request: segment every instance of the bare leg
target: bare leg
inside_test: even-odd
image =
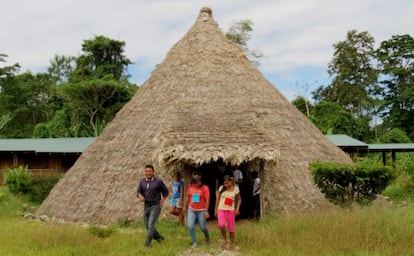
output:
[[[175,207],[170,207],[170,212],[169,210],[170,214],[177,216],[178,215],[177,211]]]
[[[178,222],[178,224],[182,226],[183,224],[184,226],[184,218],[183,209],[181,208],[177,208]]]
[[[235,236],[234,232],[229,232],[230,240],[230,249],[233,250],[235,245],[234,244]]]
[[[225,227],[221,228],[220,227],[220,231],[222,235],[224,241],[223,242],[221,246],[221,248],[225,249],[224,248],[226,247],[227,243],[227,236],[226,232],[227,234]]]

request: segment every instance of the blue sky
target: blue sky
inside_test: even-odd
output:
[[[330,0],[294,0],[290,1],[274,0],[199,0],[154,0],[150,1],[136,0],[16,0],[2,1],[0,20],[0,52],[8,55],[8,64],[19,62],[23,71],[39,72],[46,69],[55,54],[74,56],[80,54],[82,41],[100,35],[126,42],[125,55],[136,63],[130,67],[131,81],[141,84],[148,79],[156,64],[161,63],[169,50],[189,29],[193,25],[201,7],[206,6],[212,8],[214,18],[225,32],[233,22],[242,19],[250,19],[254,24],[252,38],[248,46],[251,50],[258,50],[264,54],[259,68],[266,78],[270,82],[290,100],[299,95],[310,96],[310,92],[320,85],[327,85],[330,80],[327,74],[327,66],[333,55],[333,44],[345,39],[347,31],[354,29],[361,32],[368,31],[376,40],[377,45],[384,40],[390,39],[392,35],[414,34],[414,20],[412,16],[414,1],[408,0],[350,0],[346,1]]]

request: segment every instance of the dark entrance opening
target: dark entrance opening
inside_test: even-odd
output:
[[[211,218],[215,218],[214,215],[214,211],[216,199],[216,181],[219,174],[219,165],[223,163],[219,161],[217,162],[213,162],[201,165],[200,167],[193,167],[192,170],[201,174],[202,175],[203,183],[208,186],[210,193],[210,200],[209,213]],[[243,219],[252,217],[253,204],[252,203],[253,198],[252,193],[252,181],[250,177],[250,173],[248,170],[248,163],[242,163],[238,168],[242,173],[243,177],[243,181],[239,185],[242,202],[240,209],[240,214],[236,219]],[[225,164],[226,172],[232,172],[236,167],[229,164]]]

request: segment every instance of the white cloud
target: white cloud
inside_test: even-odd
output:
[[[333,44],[344,39],[348,30],[368,31],[376,40],[378,44],[396,34],[413,34],[414,20],[411,13],[414,8],[414,2],[407,0],[392,1],[384,0],[345,1],[333,0],[299,0],[293,1],[271,0],[215,0],[207,1],[179,0],[175,1],[157,0],[149,1],[137,0],[133,1],[127,0],[16,0],[3,2],[1,6],[0,25],[0,52],[9,55],[8,64],[19,62],[23,71],[29,69],[35,72],[45,69],[55,54],[64,55],[76,55],[80,53],[83,40],[102,34],[111,38],[126,41],[126,56],[139,63],[141,77],[134,77],[135,81],[141,82],[149,76],[155,65],[164,59],[168,51],[189,29],[193,24],[201,7],[208,6],[212,8],[214,18],[223,30],[227,30],[233,21],[247,18],[254,22],[254,30],[249,48],[259,50],[265,54],[260,67],[267,77],[273,78],[275,74],[295,74],[295,70],[305,67],[325,69],[333,54]],[[291,83],[308,79],[307,74],[293,79]]]

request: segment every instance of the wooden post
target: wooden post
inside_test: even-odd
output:
[[[264,217],[265,212],[264,201],[264,193],[265,189],[264,176],[264,160],[260,160],[259,179],[260,177],[260,198],[259,196],[260,204],[260,218]]]
[[[397,152],[393,151],[391,153],[392,161],[392,165],[394,169],[396,166],[395,164],[396,160],[396,153]]]

